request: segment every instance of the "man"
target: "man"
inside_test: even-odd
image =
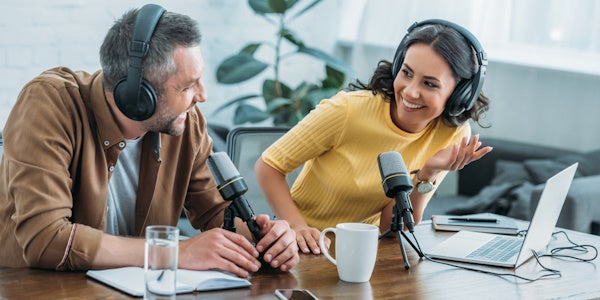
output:
[[[256,217],[263,238],[253,247],[248,229],[239,219],[236,226],[244,236],[219,228],[223,222],[223,211],[230,204],[220,196],[206,164],[213,143],[207,133],[205,120],[195,103],[206,101],[206,92],[201,81],[204,65],[199,45],[200,35],[196,22],[187,16],[165,11],[159,6],[151,5],[124,14],[109,31],[100,50],[102,70],[92,74],[61,68],[50,69],[35,78],[24,87],[7,121],[3,132],[5,147],[0,167],[0,266],[25,266],[66,270],[85,270],[143,264],[144,240],[140,238],[148,225],[175,225],[183,208],[194,227],[202,229],[202,233],[180,242],[179,267],[200,270],[216,268],[244,277],[260,268],[259,252],[264,253],[264,261],[286,272],[299,262],[294,233],[285,221],[270,221],[266,214]]]

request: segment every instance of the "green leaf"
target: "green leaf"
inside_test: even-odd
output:
[[[337,70],[326,65],[326,71],[327,79],[335,80],[336,83],[338,84],[330,87],[340,88],[344,83],[345,81],[345,75],[344,73]]]
[[[279,35],[293,44],[299,47],[305,47],[305,46],[302,40],[296,37],[292,31],[286,28],[283,28],[279,33]]]
[[[283,126],[292,127],[295,125],[305,116],[303,115],[302,115],[298,112],[292,112],[288,117],[286,122],[278,125]]]
[[[300,100],[298,115],[301,116],[299,119],[300,120],[305,116],[311,111],[315,108],[315,104],[312,103],[311,100],[312,99],[304,98]]]
[[[246,53],[240,53],[240,54],[232,56],[223,61],[217,70],[216,76],[218,82],[228,84],[238,83],[244,81],[253,77],[260,73],[268,67],[268,64],[255,59],[253,56]]]
[[[320,3],[323,0],[316,0],[314,1],[303,9],[294,15],[290,20],[290,21],[298,17],[303,14],[307,11],[311,9],[316,5]]]
[[[297,123],[296,118],[296,113],[290,108],[291,109],[286,109],[278,110],[277,114],[273,114],[273,122],[275,126],[291,126],[288,124],[293,124]]]
[[[288,8],[287,4],[285,0],[268,0],[268,5],[273,12],[281,14],[285,12]]]
[[[240,53],[246,53],[250,55],[253,55],[258,49],[262,44],[263,43],[253,43],[246,45],[241,51],[240,49]]]
[[[283,106],[291,105],[293,104],[293,100],[288,98],[275,98],[268,103],[266,110],[269,113],[271,113],[280,108]]]
[[[323,79],[321,83],[322,84],[322,88],[333,88],[338,89],[341,87],[341,83],[336,80],[337,79],[330,77],[326,77],[328,78]]]
[[[288,9],[293,8],[291,7],[295,6],[296,3],[298,3],[298,0],[286,0],[287,5]]]
[[[253,9],[255,13],[259,14],[263,14],[272,13],[274,12],[271,8],[268,2],[270,2],[267,0],[248,0],[248,2],[249,6]]]
[[[250,99],[255,98],[257,98],[261,96],[257,94],[252,94],[250,95],[246,95],[235,98],[231,100],[216,108],[213,114],[217,114],[217,113],[234,104],[240,102]]]
[[[266,103],[268,104],[270,101],[276,98],[290,98],[291,88],[279,81],[279,82],[270,79],[263,82],[262,93]]]
[[[334,95],[338,92],[338,89],[332,88],[326,88],[324,89],[317,89],[310,92],[302,99],[305,101],[307,101],[313,104],[313,106],[316,106],[321,100],[329,98]]]
[[[248,2],[249,6],[253,9],[255,13],[260,14],[276,13],[281,14],[285,13],[285,12],[296,4],[298,0],[249,0]]]
[[[271,116],[265,112],[251,105],[241,103],[237,108],[235,112],[234,119],[234,124],[238,125],[243,124],[248,122],[252,123],[256,123],[267,119]]]
[[[318,89],[318,86],[314,84],[304,81],[297,87],[292,91],[291,96],[292,99],[301,99],[306,96],[309,92],[313,90]]]
[[[352,69],[348,65],[341,61],[333,57],[321,50],[313,48],[307,47],[299,47],[298,52],[306,54],[314,57],[323,61],[332,68],[349,75],[353,74]]]

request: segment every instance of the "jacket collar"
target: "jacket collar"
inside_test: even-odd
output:
[[[105,149],[109,148],[118,143],[124,141],[124,138],[120,130],[109,105],[104,92],[103,77],[102,71],[97,71],[92,82],[91,94],[88,100],[90,104],[96,123],[98,135],[104,148]]]

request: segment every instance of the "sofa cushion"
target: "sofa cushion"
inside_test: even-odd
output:
[[[523,163],[505,160],[497,160],[495,168],[495,173],[490,185],[497,185],[505,183],[518,182],[522,182],[529,181],[530,177]]]
[[[580,164],[579,168],[581,168],[582,174],[584,176],[589,176],[600,175],[600,149],[592,151],[591,151],[584,154],[585,161],[584,159]]]
[[[549,178],[575,162],[579,162],[579,164],[575,177],[591,176],[600,174],[600,150],[596,150],[590,152],[579,154],[572,154],[559,157],[555,159],[533,159],[525,160],[524,163],[526,169],[531,177],[532,182],[536,184],[544,183]]]
[[[523,163],[526,169],[530,176],[531,180],[534,184],[540,184],[546,182],[546,180],[559,172],[565,168],[570,164],[556,160],[544,159],[535,159],[533,160],[527,160]],[[581,175],[579,168],[576,172],[575,177],[580,177]]]
[[[599,235],[597,227],[600,223],[600,201],[597,196],[600,195],[600,175],[588,176],[574,179],[566,198],[557,225],[559,227],[585,232],[591,232]],[[530,209],[532,214],[539,201],[543,190],[543,185],[539,185],[534,188],[531,195],[531,205]]]

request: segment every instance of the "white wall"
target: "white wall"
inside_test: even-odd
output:
[[[98,49],[107,30],[125,10],[143,5],[145,1],[99,0],[2,0],[0,10],[5,12],[0,20],[0,128],[3,126],[21,87],[31,78],[46,69],[60,65],[92,72],[99,68]],[[532,66],[511,64],[490,59],[484,89],[493,102],[487,119],[493,126],[488,129],[477,129],[483,134],[498,137],[586,151],[600,148],[600,83],[600,75],[539,68]],[[212,114],[215,108],[233,97],[259,90],[260,80],[254,80],[240,85],[228,86],[216,83],[214,73],[218,64],[226,57],[236,52],[248,42],[261,41],[273,41],[275,27],[252,13],[245,0],[161,0],[156,2],[169,10],[186,13],[197,20],[203,33],[202,47],[207,69],[203,77],[208,90],[209,101],[199,105],[210,121],[227,125],[231,125],[231,111],[216,115]],[[292,23],[291,28],[309,45],[328,51],[335,51],[342,57],[354,62],[357,76],[367,81],[377,61],[383,58],[391,59],[394,49],[378,46],[352,50],[352,45],[336,46],[340,0],[327,0]],[[296,82],[303,78],[322,78],[322,63],[309,59],[294,59],[282,67],[286,78]],[[269,62],[272,53],[263,50],[260,56]],[[490,56],[494,57],[493,49],[487,49]],[[398,28],[402,34],[406,29]]]
[[[598,115],[600,111],[600,76],[517,65],[490,62],[484,88],[493,102],[492,103],[488,118],[492,124],[491,128],[481,130],[482,134],[499,137],[583,151],[587,151],[600,148],[600,119]]]
[[[35,76],[45,70],[57,66],[66,66],[76,70],[95,71],[100,68],[98,50],[107,31],[114,21],[129,9],[139,7],[148,1],[98,0],[3,0],[0,5],[3,15],[0,19],[0,128],[4,127],[5,122],[22,86]],[[262,41],[274,42],[275,27],[253,13],[245,0],[157,0],[152,2],[163,6],[168,10],[187,14],[198,21],[203,35],[202,49],[206,67],[203,79],[208,91],[209,100],[200,106],[210,120],[227,125],[231,124],[231,112],[212,116],[214,109],[229,99],[239,95],[258,91],[262,81],[256,80],[235,86],[227,86],[216,83],[214,75],[219,62],[238,51],[249,42]],[[307,44],[331,52],[335,45],[336,12],[337,0],[322,2],[289,25]],[[310,58],[291,59],[304,67],[300,69],[294,63],[282,66],[285,78],[293,82],[305,77],[313,78],[323,74],[321,63]],[[266,62],[271,62],[272,52],[261,50],[260,55]],[[301,5],[312,1],[301,1]]]

